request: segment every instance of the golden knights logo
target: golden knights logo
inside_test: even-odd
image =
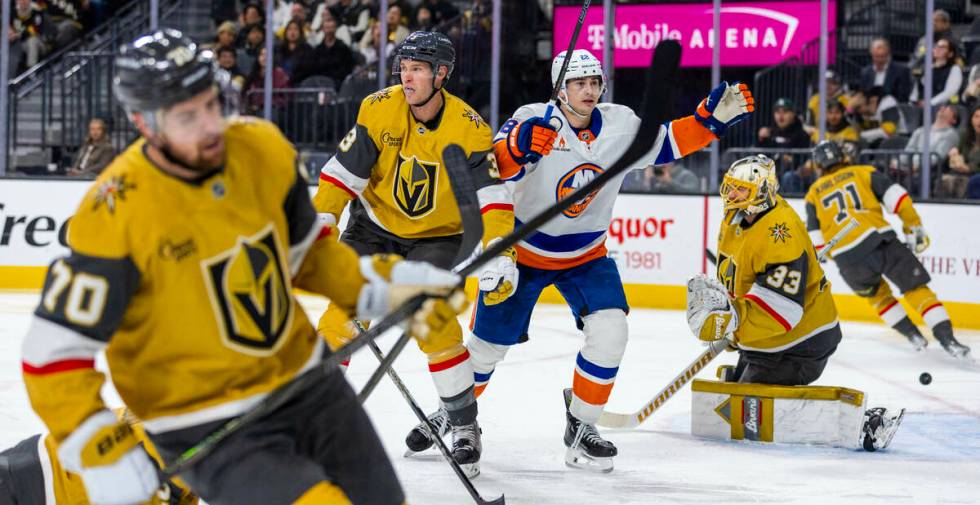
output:
[[[101,205],[105,204],[110,214],[115,212],[116,204],[125,200],[127,192],[136,188],[135,184],[126,181],[126,175],[114,176],[104,182],[97,188],[94,201],[93,210],[97,210]]]
[[[252,237],[241,237],[234,247],[202,262],[202,268],[223,343],[229,347],[243,353],[258,356],[266,356],[275,353],[282,342],[292,320],[293,306],[281,255],[277,246],[277,237],[273,225],[269,225]]]
[[[735,285],[736,265],[730,256],[727,256],[719,252],[718,256],[717,273],[719,280],[726,288],[730,294],[733,294],[735,290]]]
[[[788,227],[785,223],[778,223],[773,226],[769,228],[769,236],[773,239],[774,243],[780,242],[785,243],[787,238],[791,238]]]
[[[368,98],[371,105],[382,102],[387,99],[391,98],[391,88],[385,88],[369,95]]]
[[[395,176],[393,184],[393,197],[398,207],[410,218],[418,218],[428,214],[435,209],[435,197],[437,193],[438,163],[423,161],[413,156],[407,158],[399,152],[399,161],[396,167]]]

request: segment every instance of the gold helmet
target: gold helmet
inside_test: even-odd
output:
[[[775,196],[779,190],[774,161],[765,155],[759,154],[740,159],[733,163],[726,173],[720,188],[720,192],[726,212],[735,209],[740,209],[749,214],[759,213],[772,207],[775,202]],[[735,189],[744,189],[748,191],[747,195],[732,195]]]

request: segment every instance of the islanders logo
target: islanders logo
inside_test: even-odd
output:
[[[598,166],[590,163],[584,163],[567,172],[558,182],[556,189],[556,200],[561,200],[567,197],[580,188],[587,184],[600,174],[605,171]],[[575,218],[582,214],[594,199],[598,192],[598,189],[591,192],[583,198],[575,202],[567,209],[563,213],[566,217]]]

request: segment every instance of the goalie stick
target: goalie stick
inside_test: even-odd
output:
[[[482,216],[475,186],[465,152],[460,146],[453,144],[446,147],[443,152],[443,160],[454,196],[458,206],[462,224],[463,236],[456,256],[453,263],[458,266],[470,256],[483,238]],[[358,394],[358,400],[362,405],[380,381],[386,370],[390,369],[391,364],[412,337],[407,331],[402,334],[389,353],[390,358],[384,358]]]
[[[610,179],[632,166],[654,146],[663,122],[667,119],[674,84],[676,80],[680,60],[681,48],[677,41],[667,40],[657,45],[647,74],[640,127],[627,149],[610,168],[486,249],[458,272],[463,279],[488,261],[531,234],[539,227],[598,189]],[[414,314],[422,305],[427,296],[420,294],[402,304],[367,330],[328,356],[324,361],[272,392],[249,411],[228,421],[183,453],[160,473],[167,478],[174,476],[204,458],[219,444],[237,431],[277,409],[294,397],[321,380],[321,376],[378,336]],[[393,359],[394,353],[389,353],[386,359]],[[383,373],[384,363],[378,369]]]
[[[731,340],[727,337],[709,343],[708,348],[684,369],[666,386],[657,393],[653,398],[634,413],[617,413],[605,411],[601,414],[598,425],[611,428],[634,428],[643,422],[679,391],[709,363],[723,351],[731,345]],[[816,254],[818,261],[823,261],[829,251],[846,235],[859,224],[853,218]],[[712,251],[705,249],[706,254],[713,264],[717,265],[717,258]]]

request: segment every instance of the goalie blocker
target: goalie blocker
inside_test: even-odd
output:
[[[691,429],[693,435],[713,439],[824,445],[872,451],[886,448],[898,427],[904,413],[904,408],[895,416],[879,408],[866,410],[866,397],[863,392],[845,387],[813,386],[783,386],[763,384],[722,382],[695,379],[692,384],[692,402]]]

